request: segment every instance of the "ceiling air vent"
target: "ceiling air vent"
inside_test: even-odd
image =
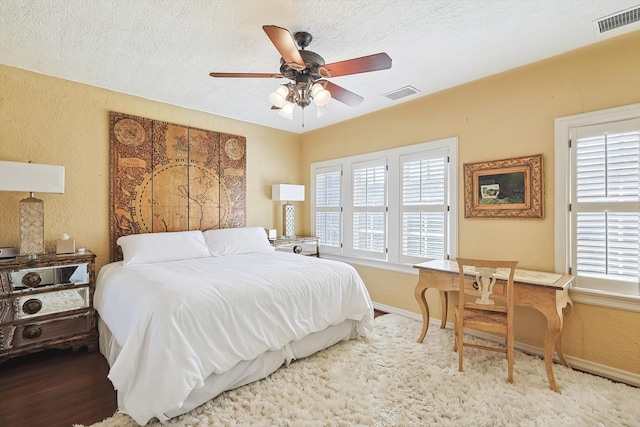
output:
[[[394,101],[405,97],[413,95],[419,92],[418,90],[411,86],[405,86],[405,87],[389,92],[382,95]]]
[[[613,14],[593,21],[595,32],[599,34],[630,24],[640,21],[640,6],[639,6],[628,9]]]

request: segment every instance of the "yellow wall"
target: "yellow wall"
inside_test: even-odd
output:
[[[76,244],[98,253],[98,267],[108,262],[109,162],[108,112],[112,110],[144,117],[245,136],[247,140],[247,224],[281,228],[280,206],[270,200],[270,184],[285,182],[309,184],[309,164],[316,161],[458,136],[460,174],[464,163],[543,153],[545,160],[545,219],[517,220],[465,219],[461,209],[459,219],[459,256],[478,257],[490,252],[496,258],[518,258],[523,268],[553,270],[554,260],[553,225],[553,121],[556,117],[640,102],[640,32],[635,32],[600,44],[399,105],[393,108],[300,136],[238,121],[54,78],[0,65],[0,159],[64,165],[66,169],[65,195],[38,194],[45,202],[46,245],[51,251],[55,240],[64,232],[76,238]],[[566,354],[640,374],[640,314],[578,304],[566,327],[563,343]],[[413,297],[416,276],[358,266],[374,301],[418,313],[419,309]],[[0,192],[0,246],[19,246],[18,201],[27,195]],[[525,309],[518,318],[517,340],[541,347],[544,319],[537,312]],[[297,233],[309,232],[309,205],[307,201],[297,209]],[[433,316],[438,317],[437,295],[429,294]]]
[[[281,228],[281,212],[279,204],[271,201],[271,185],[277,183],[298,182],[303,174],[299,162],[299,136],[293,134],[106,90],[0,65],[0,160],[65,165],[65,194],[36,194],[45,202],[45,244],[48,251],[55,251],[55,240],[65,233],[76,239],[76,247],[85,247],[96,253],[98,268],[108,262],[109,239],[109,110],[190,126],[244,136],[247,140],[247,224]],[[18,202],[28,194],[0,192],[0,246],[19,246]]]
[[[458,256],[478,258],[515,259],[520,261],[519,267],[533,270],[554,271],[554,118],[640,102],[640,30],[611,40],[408,102],[389,109],[303,135],[302,161],[304,171],[313,162],[457,136],[459,140]],[[464,219],[462,191],[462,164],[467,163],[538,154],[544,154],[545,219]],[[640,374],[640,314],[578,304],[566,327],[563,341],[565,354]],[[413,295],[416,276],[358,266],[374,301],[419,313],[419,309]],[[517,321],[517,340],[542,348],[545,324],[541,313],[528,309],[520,309]],[[428,295],[433,316],[439,317],[437,294]],[[305,211],[305,224],[310,224],[309,211]],[[308,174],[303,178],[308,186],[310,179]]]

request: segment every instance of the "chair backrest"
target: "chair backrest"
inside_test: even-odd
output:
[[[491,311],[505,311],[504,307],[508,307],[510,312],[513,305],[513,283],[516,266],[519,261],[503,261],[457,258],[460,275],[460,289],[465,292],[459,292],[459,299],[458,306]],[[476,295],[475,302],[465,302],[465,295]],[[494,298],[503,302],[496,305]]]

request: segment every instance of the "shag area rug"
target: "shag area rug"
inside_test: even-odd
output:
[[[640,426],[640,389],[569,369],[561,365],[553,365],[561,393],[549,390],[543,359],[516,351],[513,384],[506,383],[506,361],[504,355],[470,348],[465,349],[464,372],[457,372],[457,354],[453,352],[453,331],[430,326],[425,343],[415,343],[421,331],[421,322],[389,313],[374,320],[375,330],[368,338],[344,342],[280,369],[267,378],[225,393],[182,416],[169,420],[165,426],[522,426]],[[92,427],[137,426],[135,422],[126,415],[118,413]],[[154,427],[162,424],[151,422]]]

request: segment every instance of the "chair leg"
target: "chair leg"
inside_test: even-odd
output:
[[[457,325],[457,321],[454,325],[454,352],[457,352],[458,350],[458,338]]]
[[[463,331],[462,327],[456,325],[456,342],[458,354],[459,364],[459,371],[462,372],[463,370],[463,347],[464,347],[462,335]]]
[[[514,354],[514,340],[513,331],[509,332],[511,333],[507,333],[506,342],[506,351],[508,367],[508,382],[513,384],[513,376]]]

